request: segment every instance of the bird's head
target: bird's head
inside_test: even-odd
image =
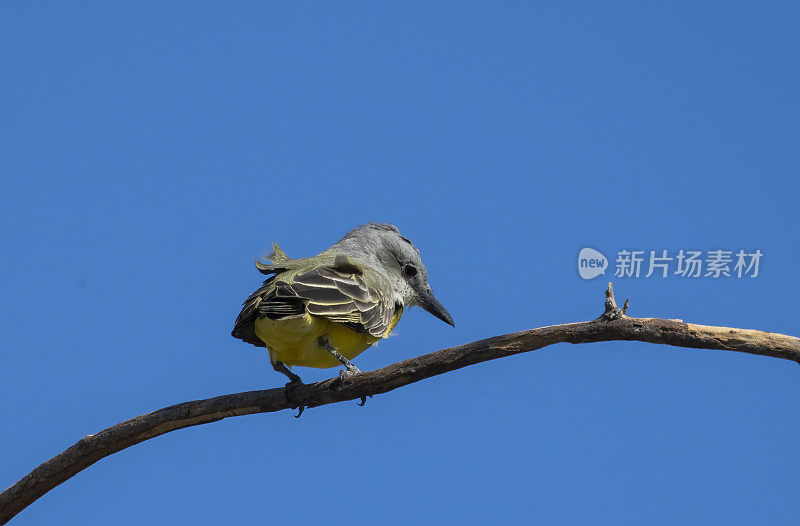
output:
[[[453,318],[432,292],[428,280],[428,272],[421,259],[420,252],[409,239],[401,235],[394,225],[382,223],[368,223],[351,231],[330,250],[338,248],[363,259],[382,273],[390,282],[398,300],[405,306],[419,306],[449,325],[454,326]]]

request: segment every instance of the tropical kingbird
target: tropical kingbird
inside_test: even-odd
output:
[[[236,320],[231,336],[260,347],[267,347],[272,368],[288,377],[291,383],[302,381],[289,368],[294,365],[328,369],[343,364],[342,377],[360,372],[350,361],[379,340],[388,336],[399,320],[405,308],[417,305],[454,327],[453,318],[433,294],[428,283],[428,275],[417,248],[391,224],[370,223],[351,230],[338,242],[318,255],[310,258],[291,259],[274,242],[270,265],[256,260],[255,264],[260,273],[271,276],[245,300],[243,308]]]

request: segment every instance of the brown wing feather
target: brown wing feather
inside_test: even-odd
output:
[[[369,286],[360,275],[362,271],[350,262],[338,261],[332,266],[320,267],[296,276],[292,281],[292,288],[299,298],[303,299],[308,312],[315,315],[324,316],[332,320],[346,325],[357,332],[368,333],[377,337],[383,336],[389,328],[394,310],[394,303],[386,300],[379,287]]]
[[[377,287],[369,287],[361,276],[361,270],[345,259],[337,260],[334,265],[319,267],[283,280],[281,274],[269,278],[245,300],[242,310],[236,320],[232,336],[257,346],[265,346],[255,333],[255,321],[259,318],[283,319],[308,313],[313,315],[322,316],[343,324],[358,332],[370,334],[377,337],[383,336],[389,328],[395,307]]]

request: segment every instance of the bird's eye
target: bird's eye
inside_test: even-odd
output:
[[[418,271],[416,267],[412,264],[405,264],[402,268],[403,275],[407,277],[412,277],[416,275]]]

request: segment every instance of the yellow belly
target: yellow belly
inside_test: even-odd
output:
[[[287,365],[295,365],[318,368],[329,368],[339,366],[340,362],[325,349],[319,345],[319,337],[325,337],[331,346],[348,359],[353,359],[381,338],[355,331],[342,324],[331,321],[323,317],[306,314],[301,317],[279,320],[272,320],[268,318],[258,318],[255,323],[255,333],[267,346],[272,362],[280,361]],[[392,321],[392,329],[399,319],[399,312]],[[390,328],[383,337],[388,335]]]

